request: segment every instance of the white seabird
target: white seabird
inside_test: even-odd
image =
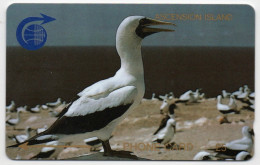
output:
[[[43,105],[40,107],[44,110],[47,110],[49,107],[47,105]]]
[[[177,103],[185,103],[186,104],[188,102],[194,102],[195,101],[194,94],[190,89],[189,91],[188,91],[181,95],[177,101],[174,102]]]
[[[7,106],[6,107],[6,112],[9,113],[14,111],[15,107],[16,106],[14,101],[11,101],[11,104]]]
[[[62,98],[58,98],[56,102],[54,102],[46,103],[47,107],[48,106],[54,107],[59,105],[62,104],[61,99]]]
[[[237,96],[243,93],[243,87],[240,87],[239,90],[232,93],[233,96]]]
[[[235,156],[240,152],[245,151],[251,153],[251,152],[253,148],[253,141],[252,137],[254,134],[254,133],[253,129],[249,128],[248,126],[244,126],[243,128],[242,126],[242,133],[243,137],[241,139],[235,140],[232,141],[227,143],[223,146],[225,148],[223,149],[219,149],[221,148],[216,149],[212,149],[219,154],[216,155],[218,156]]]
[[[168,106],[168,101],[167,97],[165,98],[164,99],[160,107],[160,114],[163,114],[164,109]]]
[[[13,126],[18,124],[20,121],[20,115],[21,111],[17,111],[17,117],[16,118],[12,118],[7,120],[6,123]]]
[[[165,145],[169,143],[172,139],[176,130],[176,122],[174,118],[174,111],[176,107],[176,105],[174,104],[172,104],[169,106],[168,113],[161,121],[159,128],[155,131],[153,135],[155,135],[155,140],[154,138],[153,142],[157,142]]]
[[[43,126],[45,127],[39,128],[36,130],[36,133],[39,134],[45,131],[46,129],[47,131],[48,126],[46,125]]]
[[[153,93],[152,96],[151,100],[153,101],[157,101],[159,100],[155,97],[155,93]]]
[[[205,151],[201,151],[195,155],[193,159],[194,160],[213,160],[214,158],[214,156],[210,153]]]
[[[250,155],[251,154],[245,151],[241,151],[243,152],[238,153],[236,156],[235,160],[248,160],[252,158],[252,156]]]
[[[174,95],[172,91],[171,93],[170,91],[168,99],[171,99],[169,100],[174,99]]]
[[[225,98],[229,98],[231,95],[231,93],[229,93],[225,90],[222,90],[222,97]]]
[[[39,113],[41,110],[41,106],[39,105],[37,105],[33,108],[29,109],[30,112],[35,113]]]
[[[13,139],[15,141],[18,143],[22,143],[28,139],[30,138],[30,133],[32,129],[30,127],[26,127],[26,134],[18,135],[14,136]]]
[[[220,112],[224,114],[231,113],[235,113],[233,112],[237,113],[237,111],[236,110],[231,108],[230,106],[229,108],[229,105],[222,104],[222,97],[223,96],[219,95],[217,97],[217,108],[219,111]]]
[[[28,107],[29,106],[24,106],[22,107],[23,106],[19,107],[18,106],[17,111],[26,112]]]
[[[231,95],[229,100],[229,104],[228,105],[230,109],[237,110],[237,106],[234,95]]]
[[[61,135],[80,134],[84,134],[85,138],[94,137],[98,137],[102,142],[104,150],[104,155],[109,156],[118,155],[126,153],[126,152],[113,151],[110,146],[109,139],[114,128],[138,105],[139,105],[144,95],[145,90],[143,64],[141,53],[141,43],[142,39],[151,34],[163,31],[175,31],[173,30],[149,27],[153,25],[175,25],[172,23],[159,21],[141,16],[130,16],[123,20],[123,21],[118,28],[116,36],[116,48],[121,60],[121,67],[113,77],[100,81],[86,88],[78,94],[79,98],[72,103],[60,113],[59,117],[50,128],[26,141],[27,145],[31,145],[41,143],[42,136],[44,137],[46,143],[46,136],[49,136],[50,140],[55,136],[63,137]],[[22,144],[17,144],[9,147],[15,147]]]
[[[40,152],[41,153],[39,153],[31,158],[32,159],[37,159],[48,158],[54,153],[56,149],[55,146],[56,146],[60,143],[57,141],[52,141],[48,142],[44,145],[48,146],[48,145],[51,147],[43,147]]]

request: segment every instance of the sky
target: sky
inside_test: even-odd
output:
[[[117,28],[124,18],[131,15],[140,15],[152,18],[158,18],[162,20],[172,22],[177,25],[174,33],[163,33],[149,36],[149,40],[144,39],[143,46],[208,46],[253,47],[255,43],[255,14],[253,8],[247,5],[175,5],[171,4],[167,5],[135,5],[93,4],[12,4],[7,11],[7,46],[19,46],[16,36],[16,29],[21,21],[28,17],[41,17],[40,13],[50,16],[57,20],[42,25],[46,30],[48,37],[45,46],[115,46],[115,37]],[[191,16],[187,19],[179,18],[178,16]],[[216,19],[223,15],[227,19]],[[42,24],[36,21],[31,24]],[[196,19],[193,17],[196,15]]]

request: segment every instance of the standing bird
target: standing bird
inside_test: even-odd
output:
[[[8,106],[6,106],[6,112],[9,113],[14,111],[15,107],[16,106],[14,101],[11,101],[11,104]]]
[[[37,105],[33,108],[32,108],[28,110],[32,113],[39,113],[41,110],[41,106],[39,105]]]
[[[222,104],[222,96],[220,95],[218,96],[217,97],[217,108],[219,111],[220,112],[223,114],[232,113],[236,113],[238,112],[234,109],[233,109],[228,105]]]
[[[159,128],[152,134],[156,136],[153,142],[157,142],[166,145],[171,141],[173,137],[175,132],[176,132],[176,122],[174,118],[174,116],[175,112],[174,112],[177,107],[175,104],[172,104],[169,106],[168,113],[161,121]]]
[[[56,102],[46,103],[47,107],[48,106],[54,107],[59,105],[62,104],[61,99],[62,98],[58,98]]]
[[[29,106],[24,106],[22,107],[23,106],[19,107],[18,106],[17,111],[26,112],[28,107]]]
[[[160,110],[160,114],[161,114],[165,113],[163,112],[164,110],[168,105],[168,99],[169,98],[165,97],[162,104],[161,103]]]
[[[154,25],[173,25],[173,23],[159,21],[141,16],[131,16],[124,19],[118,28],[116,36],[116,48],[121,60],[121,67],[113,77],[100,81],[84,89],[82,92],[78,93],[79,98],[64,109],[59,115],[58,119],[45,131],[37,135],[26,141],[27,145],[31,145],[40,143],[43,141],[51,140],[55,137],[61,137],[62,135],[79,134],[85,134],[85,138],[96,137],[101,140],[104,150],[104,156],[131,156],[129,152],[123,151],[114,151],[110,148],[109,139],[113,130],[137,105],[139,105],[144,95],[145,90],[143,65],[141,51],[141,45],[142,39],[149,35],[163,31],[170,32],[175,30],[148,27]],[[21,145],[20,143],[9,147],[13,147]]]
[[[22,143],[28,139],[30,138],[30,132],[33,130],[29,127],[26,127],[26,134],[19,135],[13,136],[13,140],[17,142],[18,143]]]
[[[17,111],[17,116],[18,117],[9,119],[5,122],[9,125],[13,125],[11,126],[17,125],[20,121],[20,115],[21,111]]]
[[[233,92],[232,95],[237,96],[243,93],[243,87],[240,87],[238,91]]]

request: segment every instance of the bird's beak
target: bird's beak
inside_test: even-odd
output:
[[[250,134],[254,136],[254,130],[252,128],[249,132]]]
[[[145,33],[149,33],[164,32],[172,32],[176,30],[169,29],[159,28],[155,28],[149,27],[147,26],[160,25],[171,25],[176,26],[176,25],[170,22],[166,22],[153,19],[149,18],[145,18],[145,23],[141,26],[143,26],[142,31]]]

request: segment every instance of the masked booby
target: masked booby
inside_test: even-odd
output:
[[[127,152],[113,151],[110,146],[109,141],[112,132],[118,123],[122,121],[141,101],[144,95],[145,90],[143,65],[141,53],[141,43],[144,38],[152,34],[159,32],[171,32],[175,30],[149,27],[155,25],[174,25],[173,23],[160,21],[141,16],[131,16],[124,19],[118,28],[116,36],[116,48],[121,60],[121,67],[113,77],[100,81],[84,89],[82,92],[78,93],[79,98],[73,102],[66,108],[62,112],[54,123],[45,131],[37,135],[26,141],[27,145],[31,145],[41,143],[41,139],[49,138],[49,140],[53,140],[52,138],[57,136],[60,137],[75,134],[84,134],[85,138],[96,137],[101,140],[104,150],[104,156],[119,156]],[[20,143],[9,147],[13,147],[21,145]]]
[[[216,149],[211,149],[209,150],[213,150],[219,154],[215,155],[218,157],[226,157],[226,156],[235,158],[235,156],[239,153],[243,151],[249,152],[250,153],[252,151],[253,147],[253,140],[252,135],[253,137],[254,133],[253,129],[249,128],[248,126],[244,126],[243,128],[242,126],[242,133],[243,137],[240,139],[231,141],[231,142],[226,143],[223,147],[223,149],[220,148]]]

